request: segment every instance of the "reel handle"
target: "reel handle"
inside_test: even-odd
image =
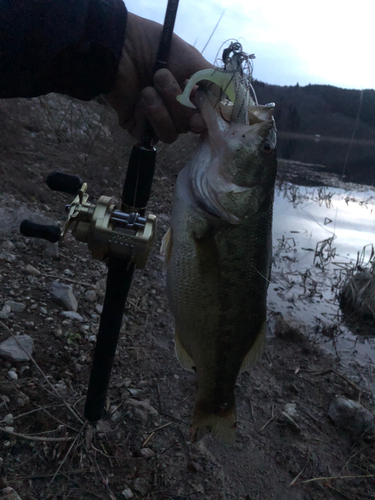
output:
[[[23,236],[43,239],[54,243],[60,240],[61,231],[58,226],[37,224],[27,219],[21,222],[20,228],[20,232]]]
[[[58,171],[49,174],[46,180],[46,184],[51,190],[56,191],[62,192],[73,195],[76,195],[79,189],[81,189],[83,182],[81,178],[77,176],[63,173]]]

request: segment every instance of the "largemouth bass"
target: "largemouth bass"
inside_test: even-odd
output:
[[[180,100],[190,106],[189,91],[199,79],[216,81],[210,89],[196,91],[195,101],[207,124],[208,132],[202,135],[191,160],[178,176],[171,219],[171,227],[163,242],[167,275],[167,295],[175,320],[175,345],[177,357],[184,368],[197,371],[198,389],[190,431],[191,439],[194,443],[208,432],[230,443],[235,439],[236,413],[234,389],[239,372],[252,366],[262,353],[266,332],[266,299],[271,262],[271,232],[273,197],[277,164],[275,151],[276,131],[273,116],[273,104],[262,106],[253,103],[238,67],[228,71],[203,71],[193,77]],[[213,90],[217,95],[219,87],[222,98],[213,97]]]

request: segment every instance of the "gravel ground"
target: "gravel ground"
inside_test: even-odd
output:
[[[39,99],[2,101],[0,116],[2,157],[0,163],[2,181],[0,215],[0,342],[17,335],[28,335],[35,341],[32,357],[26,361],[13,361],[0,356],[0,488],[12,487],[23,500],[40,499],[62,500],[73,499],[237,499],[242,500],[375,499],[375,459],[373,437],[367,433],[356,434],[335,424],[327,414],[336,394],[360,403],[374,413],[373,396],[362,382],[360,371],[347,371],[338,359],[324,352],[303,334],[303,325],[297,325],[292,334],[283,334],[270,322],[268,346],[261,360],[252,371],[239,376],[236,392],[238,411],[238,430],[235,444],[229,447],[209,437],[194,445],[189,442],[188,429],[196,389],[195,374],[182,370],[174,355],[173,319],[168,309],[165,293],[165,277],[159,250],[161,239],[168,228],[175,178],[193,150],[196,139],[187,135],[172,146],[160,148],[153,193],[148,210],[158,216],[157,241],[145,271],[136,271],[125,314],[110,385],[105,418],[94,428],[84,421],[83,412],[95,338],[98,329],[106,276],[106,263],[92,260],[88,250],[69,235],[58,246],[24,238],[18,234],[19,223],[26,217],[38,222],[63,224],[65,204],[71,201],[67,195],[49,192],[43,181],[49,172],[57,170],[80,175],[89,185],[88,191],[94,199],[103,194],[119,198],[131,142],[117,126],[115,115],[97,102],[85,104],[59,96],[50,95]],[[76,318],[66,317],[66,307],[53,296],[51,286],[56,280],[70,286],[78,304]]]

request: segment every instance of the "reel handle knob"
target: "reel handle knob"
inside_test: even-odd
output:
[[[58,226],[37,224],[29,220],[23,220],[20,226],[20,232],[23,236],[44,239],[53,243],[57,242],[60,238],[61,232],[60,228]]]
[[[46,184],[51,190],[56,191],[63,192],[69,194],[76,195],[79,189],[81,189],[83,182],[81,178],[77,176],[63,173],[57,171],[49,174],[46,180]]]

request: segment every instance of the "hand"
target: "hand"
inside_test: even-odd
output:
[[[141,136],[144,120],[147,116],[151,123],[158,139],[166,143],[174,142],[180,133],[191,131],[195,133],[202,133],[206,128],[205,123],[199,112],[185,107],[176,101],[176,96],[182,93],[182,89],[187,79],[197,71],[213,67],[197,50],[177,36],[173,34],[168,60],[168,69],[161,69],[153,75],[153,70],[156,60],[159,42],[162,29],[161,25],[135,15],[128,12],[125,42],[120,62],[117,80],[114,89],[106,96],[109,102],[118,114],[120,126],[128,130],[130,134],[139,140]]]

